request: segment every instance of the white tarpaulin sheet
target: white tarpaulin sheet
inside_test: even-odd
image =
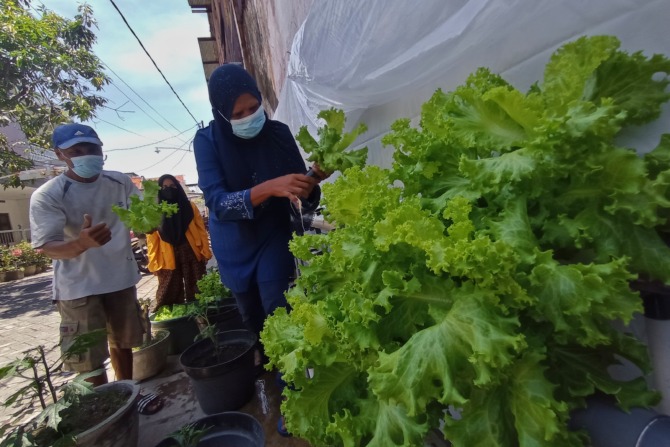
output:
[[[583,35],[609,34],[618,36],[625,51],[642,51],[646,54],[662,53],[670,57],[670,0],[315,0],[302,26],[294,38],[286,80],[274,118],[287,123],[295,135],[301,125],[307,125],[312,134],[316,136],[317,112],[331,107],[342,108],[347,114],[349,128],[360,122],[367,123],[369,130],[357,140],[357,146],[367,145],[370,149],[368,163],[388,166],[391,150],[382,148],[380,139],[396,118],[418,118],[421,106],[439,86],[447,92],[462,83],[468,74],[485,65],[523,91],[542,78],[543,69],[553,51],[564,43]],[[670,106],[660,120],[632,137],[639,146],[656,144],[659,132],[670,132]]]

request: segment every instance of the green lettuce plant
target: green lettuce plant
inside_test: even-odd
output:
[[[166,305],[160,306],[155,314],[152,318],[152,320],[157,322],[162,321],[189,316],[193,316],[193,308],[197,305],[192,302],[190,303],[185,303],[170,305]]]
[[[232,293],[221,281],[220,275],[216,267],[211,267],[203,277],[196,282],[198,293],[195,294],[197,303],[205,308],[210,307],[218,307],[222,299],[225,298],[232,297]]]
[[[137,234],[147,233],[156,230],[160,225],[164,214],[168,217],[178,212],[178,204],[170,204],[165,201],[158,201],[158,197],[159,187],[156,181],[146,180],[142,182],[143,188],[143,196],[141,197],[135,195],[130,197],[131,202],[128,209],[115,205],[112,206],[113,212],[117,214],[123,223],[131,230]]]
[[[617,142],[622,130],[655,120],[670,97],[667,90],[670,60],[660,55],[626,54],[612,36],[583,37],[555,51],[541,80],[524,93],[483,67],[450,93],[438,90],[422,109],[420,128],[411,128],[408,120],[398,120],[383,142],[395,147],[393,168],[350,168],[336,182],[323,186],[326,219],[338,228],[325,235],[304,235],[291,241],[291,252],[307,263],[287,297],[293,311],[279,309],[266,322],[262,336],[266,354],[293,387],[286,389],[282,409],[289,431],[316,446],[422,446],[427,432],[439,426],[453,446],[573,446],[588,443],[587,434],[566,428],[571,411],[584,406],[586,397],[598,392],[612,396],[623,409],[654,404],[658,398],[642,378],[624,382],[613,379],[606,369],[624,358],[649,372],[646,348],[629,334],[616,330],[613,321],[628,323],[642,308],[640,297],[629,286],[638,277],[670,283],[670,250],[659,236],[670,210],[670,135],[664,135],[655,149],[643,156]]]
[[[316,117],[325,120],[325,125],[317,130],[319,140],[314,139],[309,133],[306,126],[302,126],[296,136],[296,140],[309,155],[307,159],[318,164],[324,172],[344,171],[355,166],[361,167],[365,165],[368,151],[367,147],[355,150],[347,150],[359,135],[367,131],[367,126],[362,123],[348,133],[343,132],[346,121],[345,115],[343,110],[331,108],[320,112]]]

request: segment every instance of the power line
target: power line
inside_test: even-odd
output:
[[[137,172],[139,172],[147,170],[165,161],[170,157],[175,154],[179,152],[178,151],[174,151],[156,163],[153,164],[147,167],[137,170]]]
[[[174,150],[173,152],[166,156],[156,163],[155,163],[148,167],[137,170],[137,172],[140,172],[151,168],[165,161],[170,157],[176,153],[178,152],[178,150]],[[188,141],[189,147],[188,152],[190,152],[191,145],[193,141],[193,139],[192,139]],[[178,163],[180,163],[186,154],[184,154]]]
[[[197,120],[184,103],[167,79],[156,63],[153,58],[146,49],[141,41],[127,21],[123,14],[119,9],[113,0],[110,1],[119,14],[126,25],[130,31],[136,39],[144,51],[150,59],[155,67],[161,75],[174,94],[188,113],[192,118],[197,125],[199,124]]]
[[[184,153],[180,159],[170,170],[171,171],[173,171],[182,161],[187,154],[190,153],[190,150],[189,150],[185,152]]]
[[[122,90],[117,86],[115,82],[111,82],[109,83],[113,86],[123,95],[134,105],[155,123],[162,128],[167,131],[169,131],[170,130],[152,116],[150,115],[140,106]],[[116,115],[119,115],[118,111]]]
[[[183,131],[176,135],[171,136],[167,138],[150,143],[145,144],[137,146],[121,148],[106,150],[105,153],[119,151],[124,151],[138,149],[150,146],[175,138],[192,129],[197,126],[191,126],[191,127]]]
[[[132,92],[148,106],[152,110],[168,124],[174,129],[179,132],[179,129],[166,118],[150,104],[137,92],[119,75],[105,62],[101,60],[104,66],[113,74]],[[157,121],[145,111],[134,101],[114,83],[111,84],[118,90],[128,99],[144,113],[157,124],[163,128],[163,129],[167,130],[164,126]]]
[[[144,138],[148,138],[146,136],[124,128],[99,117],[95,117],[95,120],[101,121],[107,124],[117,128],[124,131],[135,135]]]
[[[150,104],[104,61],[96,54],[97,59],[113,74],[133,93],[161,118],[175,130],[180,133],[176,135],[160,141],[161,142],[174,138],[193,128],[194,126],[184,131],[181,131]],[[168,129],[147,112],[113,82],[110,83],[143,113],[159,126],[168,132]],[[142,137],[147,138],[147,137],[114,124],[101,118],[97,117],[95,118],[126,132]],[[39,13],[43,12],[31,5],[31,9]],[[42,1],[38,0],[42,8],[46,9],[46,7]],[[104,152],[109,152],[119,150],[126,150],[124,149],[111,149]],[[157,143],[157,142],[146,144],[145,146],[149,146]],[[187,141],[181,141],[185,144]],[[196,126],[199,124],[196,121]],[[119,9],[114,5],[117,10]]]
[[[188,152],[192,152],[192,148],[194,139],[193,137],[189,142],[189,146],[187,150]],[[176,167],[182,161],[186,154],[186,152],[175,166],[172,167],[171,171],[173,171]]]

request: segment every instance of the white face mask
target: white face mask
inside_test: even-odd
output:
[[[253,138],[259,134],[263,127],[266,121],[266,119],[263,106],[261,104],[258,109],[252,114],[243,118],[235,120],[227,120],[220,111],[216,111],[231,124],[233,134],[241,138],[246,139]]]
[[[72,171],[80,177],[88,179],[100,174],[102,172],[104,163],[104,157],[101,155],[85,155],[71,158],[63,156],[68,159],[73,163]]]

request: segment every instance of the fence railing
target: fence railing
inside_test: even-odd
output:
[[[11,245],[15,244],[24,240],[31,241],[30,229],[19,229],[17,230],[6,230],[0,231],[0,244],[5,245]]]

